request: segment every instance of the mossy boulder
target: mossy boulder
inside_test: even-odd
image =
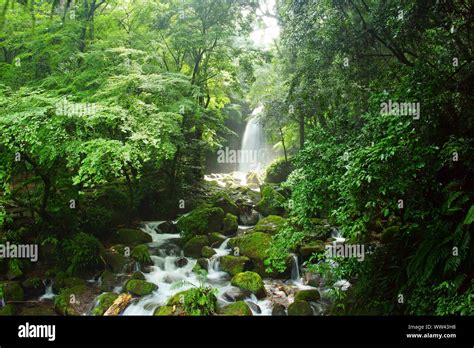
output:
[[[281,183],[287,180],[288,176],[295,169],[291,161],[291,160],[287,161],[283,157],[272,162],[268,168],[266,169],[264,181],[267,183]]]
[[[176,307],[174,308],[171,306],[161,306],[156,308],[153,314],[155,316],[169,316],[178,315],[176,312],[177,308]]]
[[[107,292],[102,294],[98,297],[97,304],[93,310],[91,315],[98,316],[103,316],[107,309],[111,307],[114,302],[119,296],[120,295],[112,292]]]
[[[227,305],[219,309],[218,313],[219,315],[228,316],[251,316],[253,315],[251,310],[247,303],[243,301],[237,301],[237,302]]]
[[[316,289],[309,289],[305,290],[301,290],[296,293],[295,297],[295,301],[298,300],[307,301],[309,302],[314,301],[318,301],[320,298],[320,294],[318,290]]]
[[[288,315],[291,316],[312,316],[313,314],[313,310],[311,306],[308,302],[300,300],[296,300],[291,304],[289,305],[288,310]]]
[[[325,251],[325,244],[322,240],[316,240],[303,245],[299,248],[299,253],[301,257],[302,260],[305,261],[309,259],[314,253],[320,253]]]
[[[18,281],[8,281],[4,282],[0,282],[0,294],[3,294],[3,298],[5,302],[14,301],[23,301],[24,299],[24,291],[22,287]]]
[[[201,255],[205,258],[211,258],[214,254],[215,256],[216,252],[212,247],[208,246],[204,246],[201,251]]]
[[[229,197],[229,195],[224,192],[221,192],[216,194],[212,197],[211,202],[212,206],[220,208],[227,214],[229,213],[233,215],[238,215],[239,213],[239,208],[235,202]]]
[[[264,277],[275,277],[279,275],[275,274],[270,274],[266,272],[266,268],[264,262],[268,255],[268,249],[271,245],[272,241],[272,236],[261,232],[254,232],[256,233],[251,233],[230,239],[228,245],[233,249],[238,248],[238,253],[242,256],[246,256],[252,260],[252,270]]]
[[[100,287],[99,285],[100,290],[105,292],[113,290],[116,280],[117,275],[107,270],[103,272],[102,273],[100,277]]]
[[[107,250],[105,253],[105,260],[108,267],[112,272],[117,273],[122,273],[132,268],[133,261],[134,260],[118,252]]]
[[[227,237],[222,234],[218,232],[214,232],[210,234],[209,235],[209,241],[211,246],[213,247],[217,247],[221,245],[227,238]]]
[[[225,215],[225,214],[222,208],[215,207],[213,208],[197,208],[187,215],[182,217],[178,220],[177,225],[178,230],[186,236],[197,235],[204,235],[213,232],[220,231],[222,227]]]
[[[272,235],[274,235],[278,233],[282,228],[286,220],[286,219],[280,216],[276,215],[270,215],[268,216],[263,218],[259,220],[252,232],[259,232],[266,233]]]
[[[148,247],[146,244],[141,244],[133,248],[133,249],[130,255],[131,257],[142,265],[153,265],[153,261],[152,261]]]
[[[184,244],[183,250],[185,255],[191,257],[198,258],[201,256],[202,248],[205,246],[209,245],[209,240],[207,236],[203,235],[199,235],[192,238]]]
[[[263,216],[276,215],[285,215],[285,211],[284,206],[286,199],[283,195],[276,191],[272,186],[268,185],[263,185],[261,189],[261,199],[255,206],[255,210],[262,214]]]
[[[54,304],[55,308],[60,314],[65,315],[77,316],[80,315],[80,309],[86,305],[87,301],[86,300],[89,289],[84,285],[78,285],[71,288],[62,288],[54,299]]]
[[[272,312],[272,316],[285,316],[287,315],[286,310],[286,308],[282,305],[277,303],[273,305]]]
[[[227,213],[224,219],[223,223],[222,234],[228,236],[228,235],[232,235],[236,233],[238,229],[238,220],[237,216]]]
[[[158,286],[152,283],[142,280],[135,279],[131,279],[126,283],[125,288],[127,291],[133,295],[138,296],[145,296],[150,294],[154,291],[158,289]]]
[[[0,316],[14,316],[16,313],[16,307],[12,304],[7,304],[3,307],[0,307]]]
[[[145,280],[145,277],[143,273],[139,271],[135,271],[137,272],[133,272],[130,276],[130,279],[132,279]]]
[[[225,255],[220,258],[220,267],[223,271],[227,272],[233,276],[239,273],[249,270],[251,266],[249,257],[243,256],[239,256]]]
[[[260,275],[254,272],[247,271],[249,272],[242,272],[235,275],[231,280],[231,284],[245,290],[247,290],[257,296],[257,298],[262,298],[266,295],[264,284]]]
[[[135,229],[131,228],[122,228],[116,232],[115,237],[116,242],[121,244],[130,245],[136,245],[146,243],[151,243],[152,239],[150,235],[140,230]]]
[[[21,283],[21,284],[24,290],[26,296],[39,296],[45,292],[45,285],[44,285],[42,280],[38,277],[30,277],[26,279]]]

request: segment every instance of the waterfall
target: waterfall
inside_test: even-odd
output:
[[[242,140],[239,161],[239,172],[246,173],[250,171],[256,171],[261,169],[265,161],[266,153],[266,147],[264,135],[262,127],[258,122],[257,115],[262,111],[263,107],[261,106],[253,110],[252,114],[246,125]]]
[[[300,283],[300,273],[299,269],[298,258],[297,256],[293,254],[292,257],[292,262],[291,277],[292,281],[293,281],[296,283]]]
[[[45,292],[39,299],[40,301],[45,300],[50,300],[54,298],[56,296],[53,291],[53,282],[51,279],[48,283],[48,280],[44,280],[43,283],[45,286]]]

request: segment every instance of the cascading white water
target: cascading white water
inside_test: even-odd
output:
[[[52,281],[46,282],[48,281],[43,281],[43,282],[45,286],[46,287],[45,292],[41,297],[40,295],[39,301],[48,300],[49,300],[53,299],[56,295],[53,291],[53,283]]]
[[[301,283],[299,266],[298,262],[298,258],[296,255],[292,255],[292,263],[291,276],[291,280],[295,283]]]
[[[267,153],[265,139],[262,127],[258,121],[257,116],[262,111],[263,107],[260,106],[253,110],[251,117],[247,122],[245,130],[242,138],[241,149],[241,153],[238,170],[243,173],[247,173],[251,171],[258,171],[262,169],[266,161]]]

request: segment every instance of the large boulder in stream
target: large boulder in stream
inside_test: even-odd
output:
[[[131,257],[142,265],[153,265],[153,262],[150,255],[148,247],[146,244],[140,244],[133,249],[130,255]]]
[[[184,251],[185,256],[187,256],[195,258],[199,258],[201,255],[203,247],[209,245],[209,240],[207,236],[203,235],[199,235],[199,236],[192,237],[189,241],[186,242],[183,248],[183,253]]]
[[[265,297],[266,293],[265,289],[264,284],[260,275],[254,272],[242,272],[235,275],[231,280],[231,284],[244,290],[247,290],[257,296],[257,298],[261,298]]]
[[[244,299],[250,297],[250,292],[247,290],[242,289],[237,287],[231,287],[223,293],[222,296],[226,301],[233,302],[239,301]]]
[[[221,208],[226,214],[238,215],[239,213],[239,208],[235,202],[224,192],[219,192],[212,197],[211,202],[212,206],[215,207]]]
[[[284,205],[287,199],[283,195],[275,190],[272,186],[268,185],[263,185],[261,189],[261,199],[255,206],[255,210],[262,214],[263,216],[274,215],[285,215],[285,210]]]
[[[313,241],[303,245],[299,248],[299,252],[301,259],[301,261],[306,261],[315,253],[320,253],[325,251],[325,244],[323,241],[319,240],[315,240]]]
[[[308,302],[301,300],[296,300],[291,304],[289,305],[288,310],[288,315],[291,316],[310,316],[314,315],[313,310],[311,306]]]
[[[220,269],[234,276],[239,273],[249,270],[251,266],[249,257],[243,256],[239,256],[225,255],[220,258]]]
[[[158,289],[158,286],[152,283],[142,280],[135,279],[131,279],[126,283],[125,288],[128,292],[134,295],[139,296],[145,296],[150,294],[154,291]]]
[[[218,232],[214,232],[210,234],[209,233],[209,238],[210,244],[211,246],[216,248],[220,246],[227,238],[227,237],[222,234]]]
[[[277,234],[282,228],[286,220],[286,219],[280,216],[276,215],[270,215],[268,216],[263,218],[259,220],[257,224],[253,230],[253,232],[261,232],[273,235]]]
[[[104,314],[107,310],[114,302],[117,298],[118,298],[119,294],[111,292],[107,292],[100,295],[97,300],[97,304],[93,310],[91,315],[98,316],[103,316]]]
[[[316,289],[307,289],[305,290],[301,290],[296,293],[295,297],[295,301],[299,300],[311,302],[312,301],[318,301],[320,298],[320,294],[318,290]]]
[[[148,234],[140,230],[136,229],[120,229],[115,233],[114,240],[118,243],[128,245],[135,245],[152,242],[152,237]]]
[[[106,250],[105,253],[105,260],[108,267],[112,272],[117,273],[122,273],[126,271],[131,269],[134,262],[132,258],[127,257],[121,253],[111,250]]]
[[[233,215],[234,214],[227,213],[224,219],[223,224],[222,230],[222,234],[226,236],[232,235],[236,233],[238,229],[238,220],[237,216]]]
[[[199,235],[205,235],[212,232],[216,232],[221,230],[223,223],[225,215],[224,210],[218,207],[212,208],[202,207],[204,208],[197,208],[187,215],[182,217],[178,220],[177,225],[178,230],[186,236]]]
[[[247,303],[243,301],[237,301],[237,302],[227,305],[219,309],[218,312],[219,315],[228,316],[251,316],[253,315],[251,310]]]

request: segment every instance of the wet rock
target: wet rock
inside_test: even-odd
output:
[[[41,295],[45,292],[45,285],[44,285],[42,280],[38,277],[30,277],[23,281],[21,284],[27,297],[37,297]]]
[[[259,220],[255,227],[253,231],[256,232],[261,232],[273,235],[277,234],[282,228],[286,220],[286,219],[280,216],[276,215],[270,215],[268,216],[263,218]]]
[[[7,281],[5,282],[0,282],[0,287],[2,290],[3,294],[3,298],[5,302],[12,301],[23,301],[24,297],[24,291],[19,282],[17,281]]]
[[[158,286],[152,283],[142,280],[132,279],[127,282],[125,286],[125,289],[132,294],[138,296],[145,296],[150,294],[154,291],[158,289]]]
[[[313,310],[311,306],[308,302],[300,300],[295,300],[288,308],[288,315],[291,316],[312,316],[313,314]]]
[[[199,258],[197,261],[197,263],[202,269],[207,270],[209,266],[209,260],[206,258]]]
[[[68,315],[77,316],[82,314],[86,312],[88,308],[90,303],[94,300],[97,294],[97,288],[91,288],[84,285],[78,285],[71,288],[65,288],[55,297],[54,304],[55,308],[60,314],[64,315]],[[75,301],[71,301],[72,298]]]
[[[239,215],[239,221],[242,225],[251,226],[256,225],[259,220],[259,213],[250,206],[243,206]]]
[[[131,257],[142,265],[153,265],[153,262],[150,255],[148,247],[146,244],[141,244],[133,248],[133,249],[130,255]]]
[[[170,234],[174,234],[177,233],[177,229],[176,224],[175,224],[171,221],[165,221],[159,225],[158,226],[158,231],[162,233]]]
[[[239,256],[225,255],[220,258],[220,268],[224,271],[229,273],[233,276],[241,272],[250,270],[251,264],[250,259],[245,256]]]
[[[109,250],[108,249],[105,253],[105,260],[107,265],[111,271],[115,273],[119,273],[126,272],[126,270],[131,268],[133,261],[134,260],[128,257],[127,257],[120,253]]]
[[[209,239],[211,246],[216,248],[220,246],[227,238],[227,237],[222,234],[218,232],[214,232],[210,234],[209,235]]]
[[[284,205],[286,201],[286,199],[283,195],[278,192],[270,185],[267,184],[262,186],[261,194],[262,198],[255,206],[255,210],[262,214],[263,216],[274,215],[284,215],[285,213]]]
[[[137,272],[132,273],[130,277],[130,279],[145,280],[145,277],[143,273],[139,271],[135,271]]]
[[[217,253],[216,252],[213,248],[212,248],[208,246],[204,246],[201,251],[201,255],[206,258],[210,258]]]
[[[214,232],[220,231],[222,227],[225,214],[223,208],[197,208],[188,215],[184,216],[178,220],[177,225],[178,230],[186,235],[203,235]]]
[[[286,316],[286,308],[282,305],[278,303],[276,303],[273,305],[272,312],[272,316]]]
[[[148,234],[140,230],[136,229],[121,229],[116,232],[114,238],[117,243],[128,245],[135,245],[152,242],[152,237]]]
[[[258,314],[261,314],[261,309],[258,305],[253,302],[249,301],[246,301],[247,305],[251,308],[252,312],[254,312]]]
[[[203,247],[209,245],[209,241],[208,237],[203,235],[199,235],[192,238],[184,245],[183,250],[185,255],[191,257],[195,258],[199,258],[201,256],[201,252]]]
[[[227,215],[229,213],[233,215],[238,215],[239,211],[239,208],[235,202],[225,193],[219,193],[214,196],[212,200],[212,206],[217,207],[221,208]]]
[[[97,304],[93,310],[91,315],[98,316],[103,316],[104,314],[107,310],[114,302],[118,297],[120,295],[112,292],[107,292],[102,294],[98,297]]]
[[[289,175],[293,170],[293,165],[291,161],[287,161],[283,158],[274,160],[266,170],[264,182],[269,183],[280,183],[286,181]]]
[[[239,301],[244,299],[250,296],[251,293],[247,290],[242,289],[237,287],[231,287],[231,288],[225,291],[222,296],[226,301],[233,302]]]
[[[113,290],[116,280],[116,276],[115,274],[111,272],[106,270],[101,274],[100,279],[100,287],[99,285],[100,290],[105,292]]]
[[[253,315],[251,310],[247,303],[243,301],[237,301],[237,302],[230,304],[219,309],[218,312],[219,315],[228,316],[251,316]]]
[[[315,253],[320,253],[325,251],[325,243],[320,240],[316,240],[309,243],[305,244],[299,248],[299,254],[301,258],[302,261],[306,261]]]
[[[309,302],[314,301],[318,301],[320,298],[321,297],[319,291],[316,289],[310,289],[306,290],[301,290],[295,294],[295,301],[298,300],[307,301]]]
[[[188,259],[185,257],[181,257],[179,258],[175,261],[175,263],[176,267],[181,268],[187,265],[188,263]]]
[[[237,216],[228,213],[225,217],[223,223],[222,234],[226,236],[232,235],[236,233],[238,228],[238,220]]]

